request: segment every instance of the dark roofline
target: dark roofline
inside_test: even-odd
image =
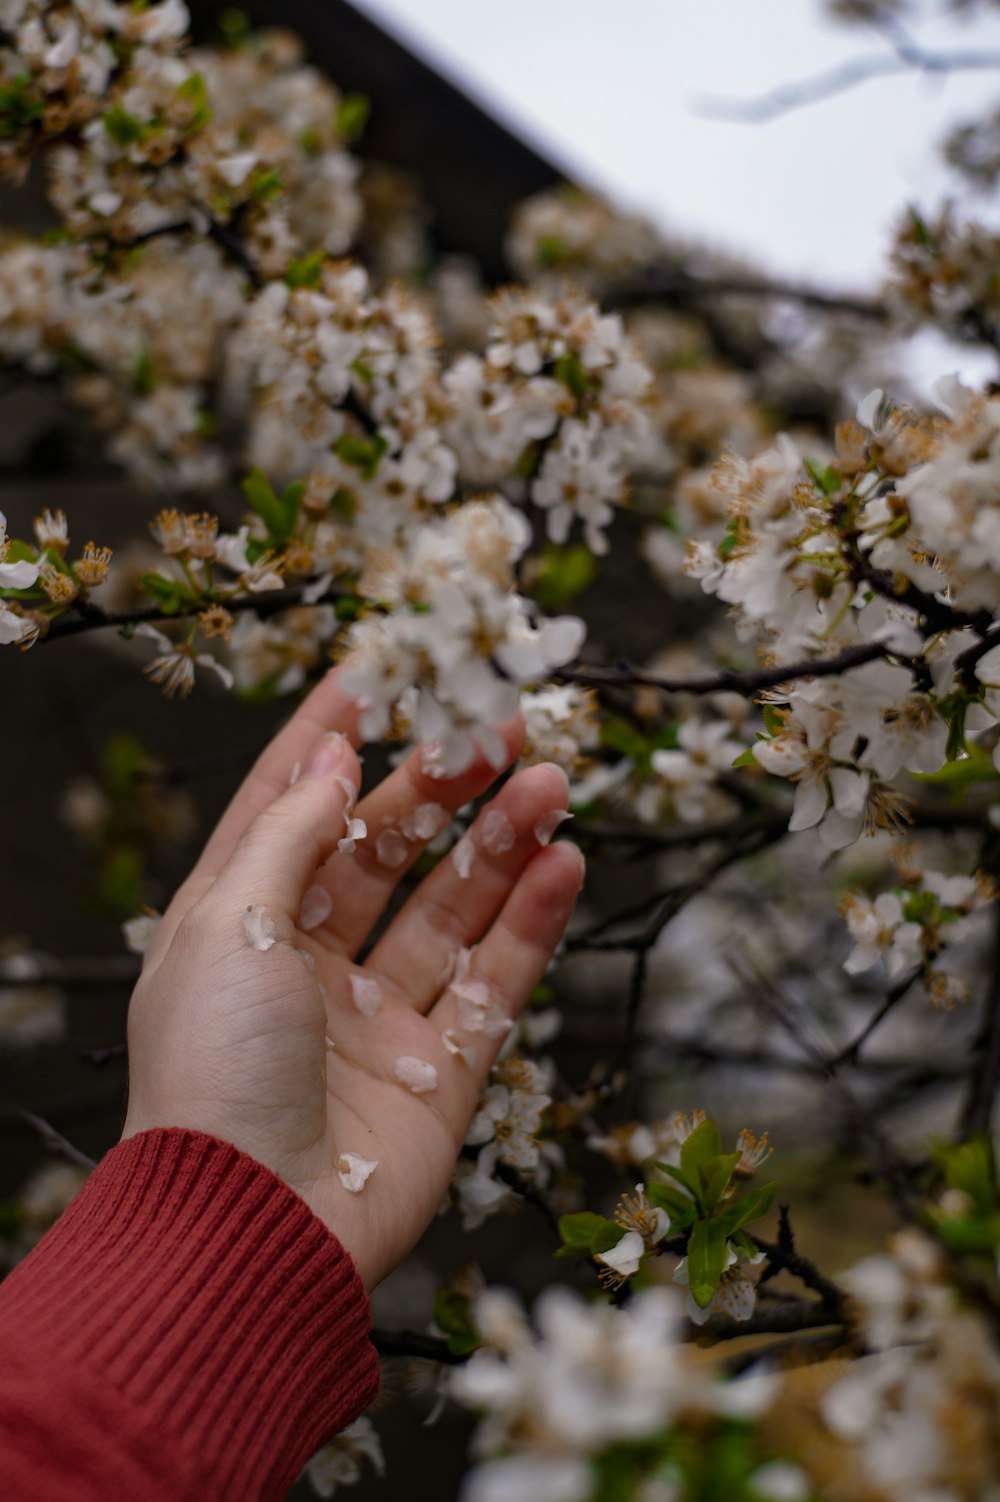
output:
[[[284,0],[279,8],[265,0],[245,0],[240,6],[255,25],[283,25],[302,35],[311,58],[342,90],[367,94],[373,109],[358,152],[362,157],[381,160],[411,172],[420,180],[433,214],[431,232],[439,250],[467,253],[476,257],[489,281],[502,281],[510,275],[501,251],[512,208],[518,201],[563,180],[563,174],[428,65],[345,0]],[[193,32],[199,41],[216,37],[215,19],[231,0],[191,0]]]

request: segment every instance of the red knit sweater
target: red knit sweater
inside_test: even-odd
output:
[[[110,1151],[56,1224],[0,1286],[0,1496],[7,1502],[268,1502],[283,1498],[311,1454],[370,1405],[378,1386],[378,1358],[368,1339],[370,1308],[360,1279],[347,1253],[298,1196],[269,1170],[221,1140],[196,1132],[172,1128],[142,1133]]]

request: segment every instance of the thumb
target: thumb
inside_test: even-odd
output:
[[[212,902],[241,908],[265,906],[272,915],[297,919],[304,895],[314,879],[317,868],[328,859],[348,832],[348,817],[356,799],[361,778],[357,756],[345,737],[336,732],[325,735],[317,744],[299,779],[257,815],[245,830],[213,887]]]

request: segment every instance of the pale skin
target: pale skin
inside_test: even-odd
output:
[[[153,1128],[186,1127],[218,1136],[270,1168],[296,1191],[348,1250],[369,1290],[406,1256],[434,1215],[443,1198],[481,1088],[504,1039],[459,1031],[460,1041],[477,1049],[473,1064],[447,1051],[442,1036],[459,1025],[456,997],[446,989],[459,948],[476,945],[469,975],[486,983],[496,1004],[514,1020],[543,974],[571,914],[583,877],[583,856],[567,841],[543,848],[533,831],[542,815],[566,808],[568,788],[561,769],[546,764],[517,771],[488,806],[502,811],[516,834],[510,849],[491,853],[482,840],[482,813],[471,832],[477,852],[466,880],[449,855],[418,885],[361,965],[354,963],[401,878],[426,846],[410,840],[406,862],[391,868],[377,860],[376,835],[430,802],[451,812],[486,792],[498,773],[481,758],[456,778],[427,777],[419,749],[360,801],[353,813],[367,822],[369,835],[352,854],[338,852],[348,793],[339,778],[359,787],[357,707],[340,689],[337,669],[328,674],[262,754],[216,828],[192,873],[174,897],[149,947],[127,1019],[131,1084],[123,1139]],[[429,1061],[437,1071],[437,1086],[417,1095],[394,1077],[402,1055]],[[242,918],[249,906],[264,906],[276,925],[278,942],[264,952],[249,943]],[[327,888],[330,914],[308,933],[297,925],[303,898],[315,883]],[[360,1193],[342,1184],[337,1159],[346,1152],[379,1162]],[[383,1001],[374,1018],[360,1012],[352,999],[351,973],[377,980]],[[523,744],[523,724],[518,718],[501,728],[511,765]]]

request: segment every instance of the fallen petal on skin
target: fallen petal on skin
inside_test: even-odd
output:
[[[402,832],[408,839],[425,841],[431,839],[447,826],[451,817],[447,810],[435,803],[427,803],[418,806],[413,813],[400,821]]]
[[[394,1070],[395,1078],[416,1094],[426,1093],[435,1089],[438,1082],[438,1074],[434,1065],[416,1056],[401,1056],[395,1063]]]
[[[145,954],[156,930],[162,920],[162,915],[152,911],[144,911],[125,921],[122,926],[122,930],[126,946],[131,953],[139,955]]]
[[[336,1046],[334,1041],[328,1036],[330,1035],[325,1035],[325,1045],[328,1050],[333,1050]]]
[[[303,931],[308,932],[316,928],[325,921],[332,909],[332,899],[327,889],[317,883],[308,888],[304,896],[299,917],[299,926]]]
[[[376,841],[376,853],[379,863],[391,869],[395,869],[402,865],[409,857],[409,848],[406,838],[397,830],[390,827],[382,830]]]
[[[477,1056],[477,1049],[472,1046],[463,1045],[458,1033],[452,1029],[446,1029],[442,1035],[442,1041],[447,1052],[453,1056],[458,1057],[470,1068],[474,1066]]]
[[[277,930],[275,922],[264,905],[249,905],[243,915],[243,925],[248,943],[257,950],[265,951],[271,948],[277,941]]]
[[[358,1154],[344,1153],[339,1156],[337,1162],[338,1175],[345,1188],[354,1194],[360,1192],[370,1176],[378,1165],[378,1160],[368,1160]]]
[[[377,980],[354,971],[349,977],[353,1001],[358,1010],[368,1017],[374,1017],[382,1004],[382,994]]]
[[[303,948],[297,948],[295,952],[300,956],[309,971],[315,970],[315,958],[309,951]]]
[[[345,795],[346,802],[345,809],[345,817],[350,814],[356,804],[359,790],[356,784],[346,777],[340,774],[335,774],[335,780]]]
[[[346,835],[338,841],[338,852],[345,854],[353,854],[356,848],[356,843],[367,836],[367,825],[363,819],[350,817],[345,814]]]
[[[554,809],[540,816],[534,826],[534,836],[540,845],[545,846],[549,844],[554,833],[561,823],[574,817],[569,811]]]
[[[452,857],[459,877],[463,879],[469,878],[475,855],[475,846],[470,836],[464,835],[455,845],[452,852]]]
[[[513,847],[516,835],[513,825],[501,810],[491,809],[486,814],[483,822],[482,843],[490,854],[501,854]]]

